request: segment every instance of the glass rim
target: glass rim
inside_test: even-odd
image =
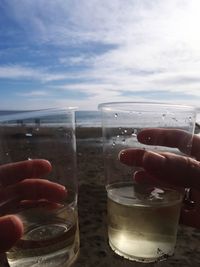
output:
[[[128,109],[126,107],[133,105],[131,106],[139,106],[144,105],[150,107],[150,106],[159,107],[165,107],[174,108],[178,110],[196,111],[196,109],[195,107],[191,105],[177,104],[163,102],[139,101],[122,101],[120,102],[110,102],[100,103],[98,106],[98,110],[102,111],[104,110],[108,111],[115,110],[124,111],[128,111]]]
[[[181,203],[183,200],[183,194],[179,191],[173,188],[170,188],[166,186],[158,186],[154,185],[150,186],[149,184],[149,189],[160,189],[164,191],[165,192],[167,191],[174,194],[172,199],[153,199],[137,198],[136,196],[132,195],[131,197],[127,195],[117,195],[117,198],[113,198],[114,194],[113,196],[112,189],[115,188],[120,188],[123,184],[123,187],[130,186],[132,186],[134,191],[134,183],[129,181],[125,181],[127,182],[119,182],[108,184],[105,187],[107,192],[107,196],[109,197],[116,202],[120,203],[125,200],[127,204],[128,205],[133,204],[137,206],[143,206],[143,205],[151,207],[162,206],[166,206],[170,204],[171,205],[178,203]]]
[[[6,111],[15,113],[16,112],[28,112],[47,111],[56,110],[54,111],[63,110],[76,110],[79,108],[76,106],[69,106],[65,107],[52,107],[42,108],[26,109],[7,109],[9,108],[5,109],[5,108],[0,110],[1,111],[6,112]]]

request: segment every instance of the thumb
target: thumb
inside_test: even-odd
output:
[[[8,215],[6,216],[0,217],[0,253],[1,253],[5,252],[11,248],[18,239],[22,236],[23,232],[23,225],[21,221],[17,216],[13,215]]]

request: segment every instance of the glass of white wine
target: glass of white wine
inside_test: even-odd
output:
[[[102,116],[103,148],[106,181],[107,199],[108,227],[108,238],[110,246],[114,252],[130,260],[147,263],[165,259],[169,256],[173,255],[176,243],[178,223],[179,219],[182,200],[182,194],[174,189],[158,186],[138,185],[134,180],[134,174],[140,170],[136,165],[131,167],[126,166],[120,162],[118,156],[121,150],[131,148],[146,150],[146,149],[158,152],[169,152],[178,154],[182,154],[177,148],[143,144],[138,141],[137,137],[138,133],[146,129],[155,129],[159,128],[184,130],[193,135],[194,129],[196,112],[193,107],[187,106],[169,104],[145,102],[117,102],[113,103],[103,103],[99,105]],[[189,137],[179,141],[184,152],[190,154],[192,135],[186,135]]]
[[[75,120],[75,108],[62,108],[57,109],[52,109],[28,111],[24,111],[2,112],[0,119],[0,161],[1,165],[10,164],[27,160],[44,159],[50,162],[51,168],[50,172],[41,177],[32,177],[47,180],[51,183],[59,184],[65,188],[66,194],[62,197],[47,193],[44,186],[42,190],[38,183],[34,186],[30,183],[31,188],[27,188],[27,193],[18,194],[17,188],[22,188],[22,181],[14,183],[11,187],[16,188],[14,195],[4,203],[1,203],[0,210],[1,214],[14,214],[18,216],[23,223],[24,231],[23,235],[7,253],[8,262],[11,267],[20,266],[26,267],[35,266],[52,266],[56,267],[65,266],[70,266],[77,256],[79,251],[79,234],[78,221],[77,198],[76,155]],[[5,192],[10,187],[5,187]]]

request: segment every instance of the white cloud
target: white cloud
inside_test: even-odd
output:
[[[25,93],[22,93],[18,92],[17,94],[18,96],[29,97],[33,97],[44,96],[48,95],[48,92],[47,91],[39,90],[35,90],[33,91],[29,91]]]
[[[59,73],[61,72],[54,73],[50,71],[46,68],[38,67],[31,67],[17,64],[15,65],[1,65],[0,68],[0,79],[16,79],[20,80],[27,79],[37,80],[39,81],[46,82],[60,80],[64,80],[67,78],[71,78],[72,76],[66,73]]]
[[[6,79],[10,79],[27,78],[38,78],[42,75],[41,74],[38,70],[31,69],[31,68],[18,65],[3,65],[5,66],[0,66],[0,78]]]
[[[61,64],[72,65],[86,64],[87,62],[88,61],[89,61],[87,57],[85,55],[81,55],[81,56],[68,57],[63,57],[59,59],[59,61]]]
[[[194,95],[194,103],[200,95],[200,39],[199,30],[200,18],[199,14],[200,6],[199,0],[152,0],[114,0],[110,1],[104,0],[56,0],[52,1],[46,0],[22,1],[13,0],[9,6],[13,16],[19,25],[25,29],[28,37],[39,42],[61,45],[81,47],[83,44],[94,43],[94,46],[100,44],[113,44],[106,52],[85,54],[81,51],[79,55],[58,57],[61,65],[76,66],[80,65],[88,67],[75,72],[65,71],[59,72],[41,68],[32,68],[18,65],[4,66],[0,67],[0,78],[17,79],[34,79],[44,82],[63,81],[63,84],[51,89],[66,90],[71,89],[87,93],[92,96],[85,100],[73,102],[87,108],[89,102],[96,106],[98,102],[124,100],[128,98],[120,96],[122,92],[130,91],[134,92],[145,91],[169,91],[169,93],[177,92]],[[142,96],[134,99],[142,99]],[[31,27],[31,36],[29,33]]]

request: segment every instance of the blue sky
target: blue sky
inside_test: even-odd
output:
[[[200,20],[200,0],[116,0],[26,0],[0,0],[0,109],[26,109],[65,106],[77,106],[81,110],[90,110],[97,109],[98,103],[114,101],[161,101],[196,105],[200,106],[200,34],[199,30]]]

